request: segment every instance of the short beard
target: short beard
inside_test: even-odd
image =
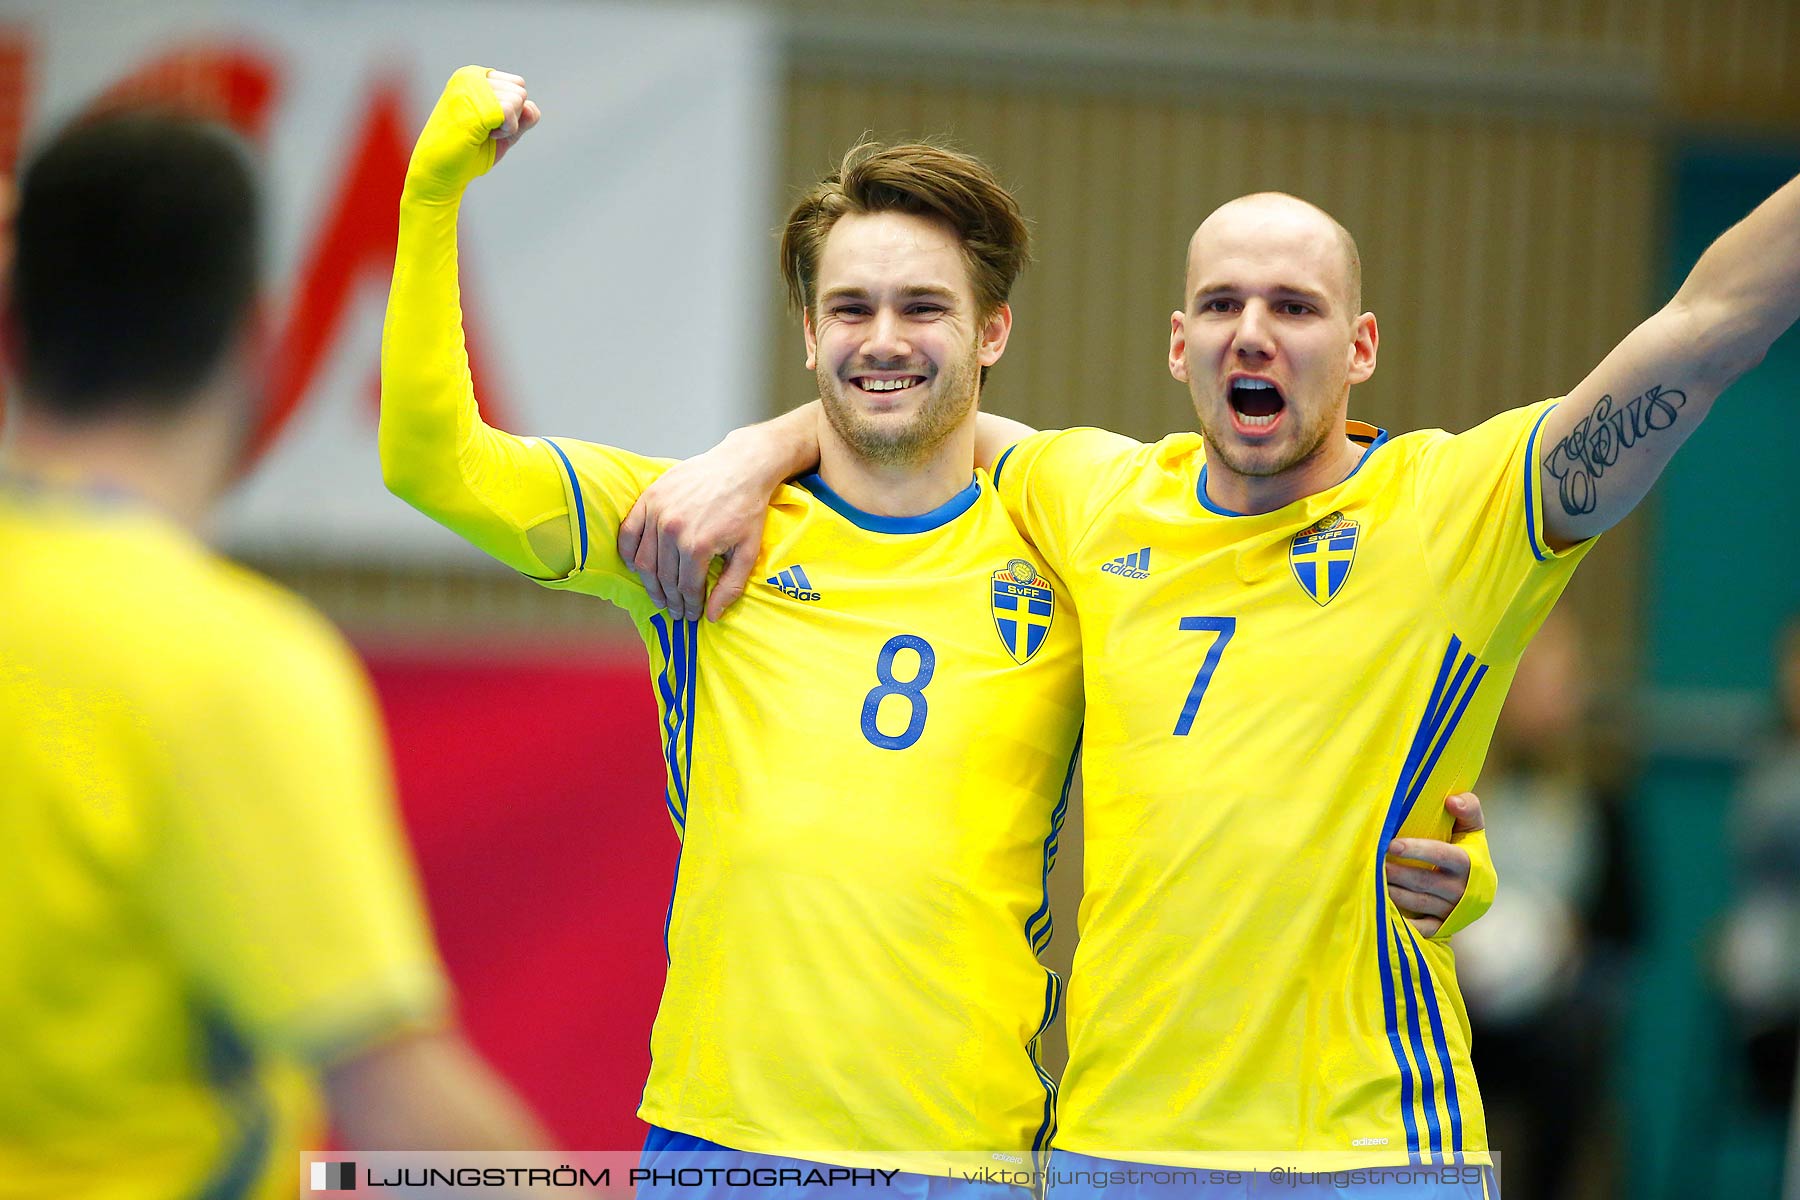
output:
[[[1251,478],[1270,478],[1292,470],[1319,454],[1334,432],[1341,432],[1341,424],[1327,411],[1311,426],[1301,428],[1293,443],[1291,452],[1275,459],[1239,455],[1238,449],[1229,439],[1233,432],[1228,423],[1225,438],[1216,437],[1208,421],[1203,418],[1199,420],[1207,459],[1218,462],[1236,475]],[[1196,399],[1196,415],[1200,409]]]
[[[914,466],[926,462],[943,445],[967,417],[978,396],[978,371],[973,354],[948,365],[935,381],[914,385],[931,389],[922,407],[906,423],[872,421],[840,398],[840,390],[856,386],[841,382],[821,364],[816,370],[817,388],[824,411],[836,435],[863,460],[883,466]]]

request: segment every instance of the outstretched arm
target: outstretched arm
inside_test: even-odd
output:
[[[1772,342],[1800,317],[1800,178],[1785,185],[1711,245],[1668,305],[1629,334],[1546,419],[1537,442],[1546,539],[1553,548],[1564,548],[1608,529],[1633,509],[1725,388],[1760,361]]]
[[[818,421],[826,419],[816,400],[770,421],[733,431],[715,447],[671,468],[641,494],[618,531],[619,556],[636,571],[654,603],[678,619],[699,619],[702,613],[715,622],[745,591],[762,535],[769,499],[782,482],[815,468],[819,460]],[[1035,430],[1019,422],[981,412],[976,425],[976,466],[990,469],[1008,447]],[[723,559],[724,569],[708,595],[704,586],[714,558]]]
[[[562,482],[553,459],[541,444],[493,429],[482,420],[472,386],[462,328],[457,253],[457,220],[463,192],[537,122],[539,113],[519,77],[466,66],[451,76],[414,149],[402,195],[396,263],[383,337],[380,454],[384,479],[392,492],[511,567],[538,578],[563,577],[575,567],[576,552],[569,536]]]

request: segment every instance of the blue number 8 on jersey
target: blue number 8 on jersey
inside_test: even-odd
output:
[[[878,657],[876,671],[879,684],[866,695],[862,709],[861,727],[864,737],[877,747],[890,750],[903,750],[915,744],[923,732],[929,709],[923,691],[934,675],[936,660],[935,652],[926,640],[915,635],[903,634],[890,638],[883,646]],[[905,697],[910,704],[907,726],[899,735],[889,735],[882,732],[877,723],[882,699],[890,694]],[[903,649],[913,650],[918,655],[918,667],[912,680],[898,681],[893,674],[896,656]]]

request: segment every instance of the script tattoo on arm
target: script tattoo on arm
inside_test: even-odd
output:
[[[1620,407],[1609,394],[1601,397],[1590,414],[1581,420],[1566,438],[1551,449],[1542,462],[1545,470],[1558,481],[1559,500],[1565,513],[1575,517],[1592,512],[1598,503],[1597,482],[1620,458],[1621,454],[1647,435],[1671,428],[1687,398],[1685,392],[1658,383]]]

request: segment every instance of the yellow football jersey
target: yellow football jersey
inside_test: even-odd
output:
[[[1050,937],[1047,887],[1081,720],[1078,627],[1061,587],[1015,532],[983,474],[934,513],[893,519],[857,512],[814,476],[775,496],[751,588],[721,623],[672,622],[654,608],[613,547],[617,525],[664,464],[586,443],[549,442],[567,481],[572,536],[587,539],[578,570],[551,585],[601,596],[627,609],[649,648],[668,772],[667,803],[683,843],[666,932],[670,968],[652,1036],[653,1065],[640,1114],[647,1122],[737,1148],[832,1161],[847,1151],[1025,1151],[1045,1148],[1053,1127],[1053,1087],[1036,1060],[1037,1042],[1060,1005],[1060,981],[1035,959]]]
[[[453,78],[418,142],[402,201],[398,253],[383,342],[382,465],[388,484],[405,499],[502,561],[550,586],[601,596],[627,610],[648,648],[667,770],[666,803],[683,843],[665,931],[669,963],[640,1116],[661,1127],[739,1149],[859,1166],[887,1159],[900,1169],[926,1170],[951,1153],[1041,1151],[1054,1131],[1054,1087],[1037,1062],[1038,1040],[1060,1006],[1061,981],[1036,961],[1050,934],[1046,887],[1081,725],[1080,632],[1062,587],[1014,529],[983,473],[935,512],[900,520],[859,513],[815,478],[775,496],[749,594],[718,623],[673,622],[656,610],[616,552],[615,533],[634,500],[667,464],[589,443],[516,438],[482,422],[468,376],[458,304],[455,209],[463,186],[490,164],[498,106],[477,68]]]
[[[0,873],[0,1196],[126,1198],[293,1194],[295,1155],[321,1132],[310,1070],[404,1027],[441,1021],[446,993],[403,849],[372,699],[342,639],[294,597],[213,555],[181,530],[136,504],[8,480],[0,490],[0,836],[9,864]]]
[[[1394,836],[1447,837],[1449,821],[1436,799],[1474,784],[1516,662],[1587,547],[1557,555],[1545,547],[1532,444],[1551,402],[1504,414],[1459,437],[1431,431],[1394,438],[1353,425],[1366,454],[1343,483],[1266,515],[1226,514],[1205,498],[1203,443],[1192,433],[1146,445],[1090,428],[1035,435],[1014,446],[996,467],[999,492],[1025,532],[1068,586],[1081,617],[1089,714],[1084,772],[1086,883],[1069,1005],[1071,1049],[1057,1145],[1091,1155],[1179,1165],[1273,1165],[1302,1150],[1311,1164],[1482,1161],[1488,1144],[1449,942],[1422,939],[1400,916],[1383,887],[1384,848]]]

